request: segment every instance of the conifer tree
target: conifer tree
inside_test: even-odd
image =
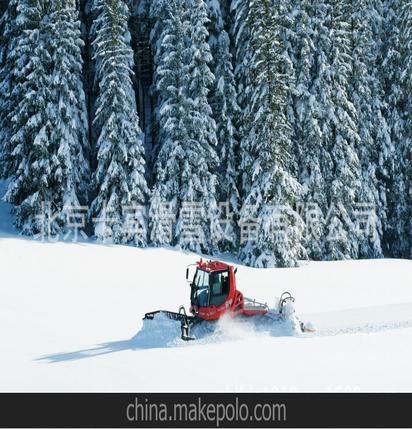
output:
[[[285,67],[284,49],[280,33],[281,27],[278,11],[270,0],[252,0],[246,23],[250,36],[250,46],[252,50],[250,69],[252,73],[247,93],[252,95],[244,117],[246,133],[242,141],[242,168],[247,179],[243,181],[244,203],[242,207],[240,220],[241,226],[254,221],[258,230],[255,240],[248,240],[241,245],[240,257],[245,263],[259,267],[284,266],[295,266],[299,257],[304,253],[301,245],[302,221],[293,209],[300,187],[297,181],[290,173],[290,126],[287,120],[285,101],[288,89],[286,77],[284,73]]]
[[[237,97],[237,101],[241,111],[245,111],[247,103],[251,95],[247,92],[249,88],[250,78],[251,74],[249,69],[251,62],[252,51],[250,47],[250,29],[247,23],[247,19],[249,12],[249,1],[237,0],[233,0],[230,7],[232,18],[232,24],[230,27],[230,35],[233,42],[234,72]],[[238,140],[241,141],[246,133],[242,117],[240,115],[238,126]],[[243,188],[243,181],[247,178],[241,173],[239,183]]]
[[[328,92],[323,90],[326,85],[327,64],[326,55],[328,48],[328,30],[325,24],[325,6],[320,2],[312,3],[302,0],[299,5],[296,23],[296,44],[295,65],[296,80],[293,103],[295,121],[294,128],[299,169],[299,180],[302,185],[301,204],[302,215],[306,224],[304,244],[310,258],[316,260],[322,260],[325,253],[325,219],[328,209],[328,199],[324,172],[331,167],[331,158],[323,141],[324,105],[328,105]]]
[[[56,233],[67,226],[71,208],[80,206],[85,196],[84,184],[87,183],[88,164],[86,158],[87,143],[84,128],[84,97],[81,85],[81,53],[80,26],[73,1],[57,1],[50,4],[32,0],[21,0],[18,9],[17,23],[22,26],[10,49],[10,61],[19,67],[13,67],[13,88],[10,95],[10,111],[11,133],[10,144],[13,148],[10,157],[12,173],[5,199],[14,205],[16,224],[25,234],[48,233]]]
[[[238,233],[236,225],[237,221],[240,201],[240,197],[238,189],[239,145],[238,141],[237,124],[239,119],[240,111],[237,101],[237,95],[232,63],[232,57],[230,53],[230,43],[228,34],[223,28],[217,39],[214,61],[216,65],[215,74],[214,96],[212,106],[217,126],[217,133],[220,163],[219,166],[219,201],[225,205],[222,207],[225,211],[226,223],[225,232],[222,244],[224,250],[235,250],[238,244]]]
[[[10,117],[11,104],[10,95],[13,87],[14,69],[16,65],[12,60],[13,53],[11,50],[19,27],[16,22],[18,0],[11,0],[5,12],[0,18],[0,177],[7,178],[11,173],[10,156],[13,149],[10,144],[10,134],[11,130]]]
[[[218,247],[225,251],[233,251],[237,248],[238,240],[237,222],[239,205],[238,178],[238,158],[239,152],[237,136],[237,126],[240,109],[237,103],[237,96],[229,34],[225,31],[224,5],[213,0],[208,0],[209,22],[209,43],[213,60],[210,68],[215,77],[213,86],[210,92],[210,103],[213,113],[213,117],[216,123],[217,145],[217,151],[219,156],[218,177],[218,196],[221,214],[224,225],[223,233]]]
[[[350,50],[350,28],[348,12],[348,2],[332,1],[331,6],[330,35],[331,47],[329,59],[330,63],[330,84],[332,105],[328,113],[330,122],[329,129],[329,140],[328,149],[331,156],[332,166],[326,177],[329,184],[330,209],[327,227],[328,233],[326,247],[326,257],[332,259],[343,259],[356,258],[358,254],[358,239],[356,231],[352,226],[356,200],[359,194],[361,178],[360,173],[360,165],[356,148],[359,143],[359,135],[357,131],[355,120],[356,111],[349,98]]]
[[[379,180],[380,163],[386,163],[386,158],[390,144],[390,134],[383,112],[382,94],[378,77],[375,71],[379,47],[380,19],[376,7],[377,1],[357,0],[351,3],[351,51],[350,96],[356,111],[356,124],[360,139],[357,148],[362,172],[359,199],[360,206],[358,211],[359,215],[367,218],[367,228],[359,232],[359,256],[367,258],[382,256],[382,223],[386,216],[386,192]]]
[[[183,114],[188,103],[185,90],[188,85],[188,68],[184,61],[185,40],[188,22],[183,1],[166,2],[162,0],[158,0],[152,3],[151,15],[155,21],[152,37],[155,50],[155,79],[158,104],[156,115],[159,129],[159,139],[161,146],[155,165],[155,181],[149,214],[150,222],[150,242],[156,246],[166,245],[175,243],[174,223],[177,218],[180,205],[181,174],[179,170],[184,161],[184,145],[187,140],[187,134],[183,124]]]
[[[208,98],[210,88],[213,83],[213,77],[208,65],[212,59],[207,41],[207,9],[203,0],[177,0],[169,3],[163,3],[159,16],[163,16],[162,30],[155,57],[156,65],[156,87],[160,103],[158,111],[160,148],[155,167],[156,180],[150,212],[151,222],[151,239],[155,245],[174,244],[190,250],[212,252],[217,246],[219,228],[216,197],[216,174],[217,158],[215,150],[216,142],[216,128]],[[172,224],[167,227],[163,210],[167,204]]]
[[[90,216],[94,218],[95,234],[99,239],[119,243],[131,242],[140,246],[147,245],[147,224],[146,205],[149,192],[145,177],[145,169],[143,141],[136,109],[134,93],[131,80],[133,61],[133,54],[130,47],[130,41],[127,25],[129,15],[127,6],[123,0],[99,0],[97,4],[98,15],[94,24],[95,37],[93,41],[94,58],[96,62],[96,75],[98,80],[99,92],[96,102],[96,112],[94,122],[97,137],[97,168],[94,175],[94,183],[96,194],[90,209]]]
[[[63,206],[74,206],[88,201],[90,173],[90,147],[88,139],[88,123],[85,96],[83,88],[82,73],[83,62],[81,49],[84,45],[81,39],[80,24],[75,0],[56,0],[50,12],[49,25],[51,59],[54,67],[51,78],[52,101],[54,105],[53,111],[56,116],[54,129],[50,136],[50,143],[57,148],[60,164],[54,178],[60,177]]]
[[[247,23],[247,19],[249,12],[249,5],[250,1],[238,0],[233,0],[231,4],[231,10],[233,17],[233,22],[231,28],[232,41],[234,41],[235,63],[235,74],[238,87],[238,98],[240,106],[243,110],[247,97],[245,91],[248,85],[250,58],[252,54],[250,47],[250,29]]]
[[[401,234],[400,241],[400,250],[403,257],[412,258],[412,156],[412,107],[410,102],[412,95],[412,2],[406,1],[403,5],[401,17],[401,33],[402,59],[403,69],[401,79],[404,101],[403,108],[403,112],[405,119],[405,131],[404,138],[398,147],[397,154],[397,163],[402,177],[403,183],[398,191],[404,191],[399,202],[398,200],[398,205],[403,204],[397,209],[399,229]]]
[[[405,257],[409,252],[409,241],[407,231],[407,204],[406,200],[407,190],[405,186],[403,142],[407,140],[406,112],[407,96],[403,83],[406,76],[403,72],[408,54],[401,45],[408,42],[403,40],[405,27],[402,23],[402,12],[407,1],[401,0],[389,0],[384,7],[384,42],[382,47],[381,68],[381,79],[383,83],[385,99],[384,108],[384,116],[389,127],[391,144],[384,171],[384,177],[387,191],[387,219],[384,225],[384,240],[385,252],[393,257]]]
[[[356,148],[359,142],[359,137],[355,121],[356,111],[349,97],[350,53],[350,41],[349,2],[331,0],[327,2],[316,2],[315,9],[315,33],[317,37],[317,52],[315,57],[314,84],[312,91],[318,102],[317,112],[321,133],[321,137],[318,154],[322,177],[321,181],[316,188],[321,189],[323,180],[326,186],[327,212],[322,212],[325,222],[325,233],[324,240],[325,250],[324,259],[343,259],[356,258],[358,254],[358,236],[353,219],[360,187],[360,164]],[[322,149],[326,147],[326,154]]]

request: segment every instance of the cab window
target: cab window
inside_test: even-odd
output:
[[[229,293],[229,271],[223,271],[221,272],[210,273],[210,304],[218,306],[224,303]]]

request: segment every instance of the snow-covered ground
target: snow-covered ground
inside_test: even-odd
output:
[[[180,304],[188,304],[189,288],[185,280],[185,267],[197,259],[197,255],[164,249],[139,249],[132,247],[70,242],[44,243],[18,236],[12,229],[7,205],[0,203],[0,392],[25,391],[237,391],[412,391],[412,261],[388,260],[305,263],[298,269],[273,269],[261,270],[238,266],[238,288],[247,295],[270,303],[286,289],[296,296],[296,309],[302,320],[315,322],[317,333],[297,336],[276,336],[272,333],[257,331],[249,325],[230,321],[221,322],[215,334],[190,343],[179,342],[179,326],[159,321],[152,331],[141,320],[145,312],[160,308],[176,310]]]

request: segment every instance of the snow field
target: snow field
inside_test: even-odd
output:
[[[316,334],[293,336],[267,330],[261,331],[252,326],[229,320],[222,321],[214,335],[201,338],[198,342],[181,343],[179,324],[161,324],[152,333],[146,327],[142,330],[144,313],[158,309],[177,310],[180,304],[189,305],[189,287],[185,280],[185,267],[199,256],[170,249],[140,249],[124,246],[110,246],[87,243],[44,243],[3,234],[0,238],[1,281],[0,288],[0,391],[389,391],[411,391],[410,359],[412,352],[412,312],[411,261],[389,260],[331,262],[303,264],[299,269],[273,269],[261,270],[238,266],[238,287],[245,295],[271,303],[286,289],[296,297],[296,310],[301,320],[314,322],[318,330]]]

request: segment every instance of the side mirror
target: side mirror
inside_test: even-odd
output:
[[[189,269],[187,266],[186,273],[186,280],[188,280],[189,274]]]
[[[237,266],[234,270],[234,274],[236,275],[238,269]]]

